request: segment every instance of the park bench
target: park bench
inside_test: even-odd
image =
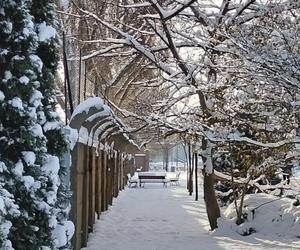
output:
[[[137,187],[138,186],[138,182],[139,180],[134,176],[129,175],[131,174],[127,174],[128,183],[128,187],[131,188],[133,183],[135,185],[132,187]]]
[[[178,172],[175,177],[170,177],[169,179],[170,185],[180,185],[179,182],[179,180],[180,172]]]
[[[167,183],[168,181],[166,177],[166,173],[152,172],[140,172],[139,174],[138,172],[139,183],[140,187],[144,187],[145,183],[163,183],[163,187],[167,187]]]

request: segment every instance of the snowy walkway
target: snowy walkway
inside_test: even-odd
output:
[[[211,235],[208,231],[208,226],[204,203],[200,195],[200,202],[195,202],[192,197],[188,197],[185,186],[164,188],[159,184],[146,184],[146,188],[126,188],[114,202],[114,205],[103,215],[100,220],[96,223],[94,233],[90,235],[88,246],[83,250],[193,250],[215,250],[228,249],[232,250],[271,249],[300,249],[299,241],[286,240],[282,239],[273,240],[257,234],[244,237],[230,233],[226,236]]]

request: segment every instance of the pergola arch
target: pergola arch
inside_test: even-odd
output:
[[[134,172],[134,163],[132,159],[129,155],[134,154],[139,150],[136,144],[135,145],[126,132],[125,125],[115,116],[113,111],[98,97],[89,98],[77,106],[72,115],[68,127],[70,134],[77,135],[70,137],[71,144],[75,146],[71,148],[71,189],[73,193],[71,211],[70,215],[75,225],[76,231],[73,240],[74,249],[80,249],[86,245],[88,234],[92,229],[95,221],[95,213],[100,216],[101,212],[106,210],[112,203],[113,197],[117,197],[119,190],[123,189],[127,181],[127,174]]]

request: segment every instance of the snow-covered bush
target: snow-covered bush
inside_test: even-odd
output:
[[[235,224],[236,217],[235,206],[232,202],[224,212],[225,218],[220,219],[219,227],[216,231],[217,234],[227,234],[231,231],[237,232],[241,235],[246,236],[253,233],[257,233],[265,235],[284,237],[293,237],[300,238],[300,213],[299,206],[296,206],[295,200],[287,198],[280,198],[265,194],[251,194],[245,196],[243,208],[243,213],[245,221],[239,225]]]
[[[59,160],[65,150],[66,145],[58,115],[53,111],[56,101],[53,90],[54,76],[57,64],[58,39],[57,37],[54,7],[54,1],[48,0],[3,0],[0,5],[0,123],[0,170],[1,174],[0,183],[0,249],[56,249],[62,245],[57,245],[55,231],[58,226],[66,224],[69,202],[69,196],[68,192],[61,182],[61,178],[64,173],[64,169]]]

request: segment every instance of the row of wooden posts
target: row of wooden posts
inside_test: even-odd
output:
[[[101,212],[106,211],[113,201],[113,198],[118,196],[120,190],[122,190],[127,183],[127,176],[134,173],[134,161],[125,157],[124,153],[117,151],[111,151],[111,152],[100,149],[77,142],[71,154],[72,159],[71,176],[71,189],[73,193],[72,197],[71,218],[75,225],[75,235],[73,236],[72,243],[75,250],[79,250],[81,248],[86,246],[88,238],[88,234],[93,231],[93,225],[95,224],[95,220],[100,218]]]

